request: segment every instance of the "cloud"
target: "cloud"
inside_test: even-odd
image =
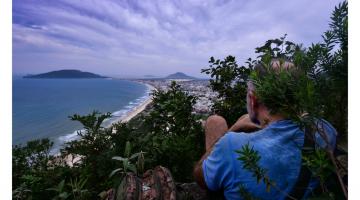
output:
[[[327,29],[331,11],[340,2],[335,0],[324,2],[307,0],[301,1],[287,1],[283,0],[273,1],[258,0],[250,1],[213,0],[209,1],[202,0],[158,1],[152,0],[124,1],[66,0],[51,1],[13,0],[13,69],[15,73],[37,73],[62,68],[75,68],[109,75],[113,74],[139,76],[147,74],[164,75],[178,71],[182,71],[194,75],[200,76],[200,69],[206,67],[209,56],[222,58],[230,54],[236,56],[240,65],[246,58],[254,56],[254,48],[264,43],[267,39],[279,37],[286,33],[289,39],[307,45],[320,41],[322,33]]]

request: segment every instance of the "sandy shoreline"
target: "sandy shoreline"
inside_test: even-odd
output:
[[[121,122],[123,122],[124,123],[129,121],[134,117],[143,111],[147,106],[148,105],[152,102],[152,95],[149,95],[148,98],[139,105],[135,107],[130,111],[125,114],[126,115],[112,122],[109,126],[109,127],[116,123]],[[142,83],[140,84],[145,84],[148,88],[149,91],[157,90],[151,85],[146,83]]]
[[[150,97],[141,104],[133,109],[133,110],[129,112],[126,116],[119,120],[119,121],[123,122],[127,122],[131,120],[134,117],[143,111],[146,107],[146,106],[152,102],[152,97]]]

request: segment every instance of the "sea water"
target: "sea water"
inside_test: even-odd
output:
[[[151,91],[146,85],[131,81],[115,79],[25,79],[14,76],[12,95],[13,116],[12,141],[13,145],[23,143],[35,139],[48,138],[54,142],[54,147],[53,151],[58,151],[61,146],[65,142],[77,139],[77,131],[82,130],[82,126],[79,122],[70,120],[69,116],[76,114],[84,115],[96,110],[103,113],[112,112],[112,117],[103,124],[106,125],[123,117],[130,111],[148,98]]]

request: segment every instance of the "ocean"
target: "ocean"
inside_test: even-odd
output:
[[[54,143],[53,154],[58,150],[64,142],[76,139],[78,130],[82,130],[82,125],[78,122],[70,120],[69,116],[76,114],[84,115],[90,113],[94,110],[104,113],[111,112],[113,117],[104,122],[104,126],[108,125],[112,122],[124,116],[133,109],[149,98],[150,88],[143,84],[131,81],[114,79],[25,79],[18,77],[14,77],[13,80],[12,109],[13,107],[12,141],[13,145],[24,143],[31,140],[43,138],[50,138]]]

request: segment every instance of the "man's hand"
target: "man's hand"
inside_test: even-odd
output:
[[[248,114],[244,114],[246,115],[241,116],[236,122],[229,130],[229,131],[240,132],[247,132],[247,133],[256,131],[258,130],[262,127],[256,124],[251,121],[249,116]]]

